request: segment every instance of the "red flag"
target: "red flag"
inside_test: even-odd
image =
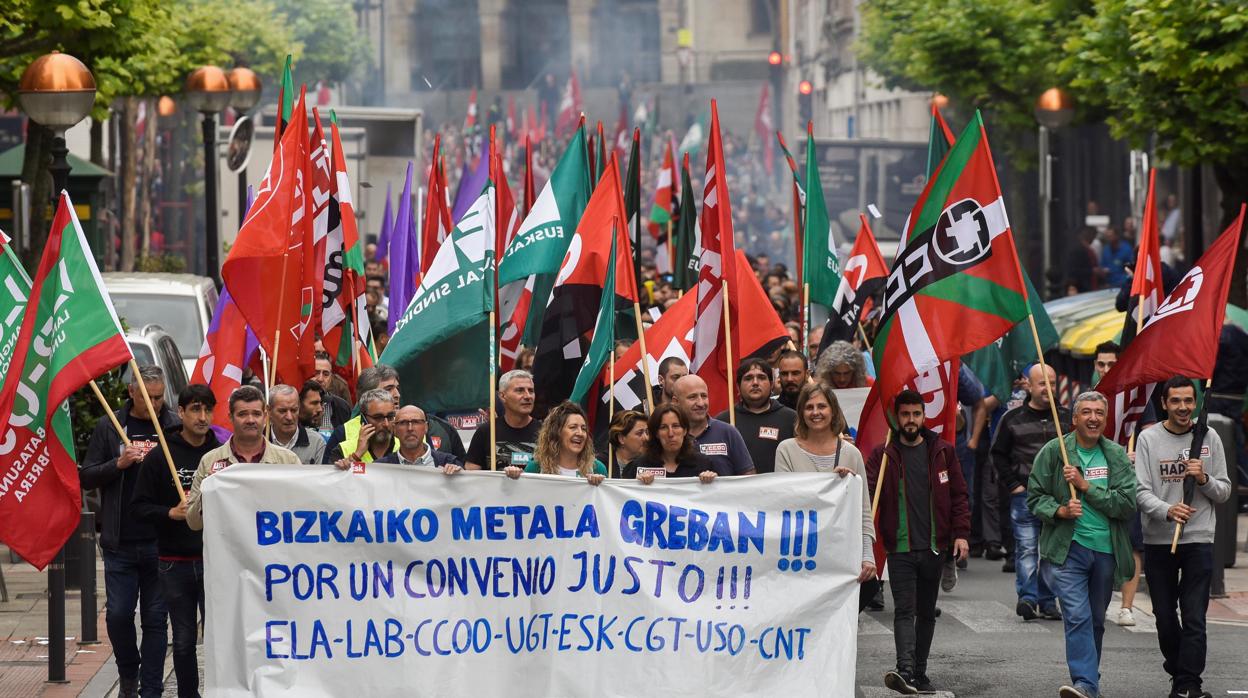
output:
[[[768,175],[772,175],[774,171],[774,146],[770,136],[773,130],[771,111],[769,83],[764,82],[760,94],[759,102],[756,113],[755,130],[762,144],[764,153],[764,167]]]
[[[820,347],[820,352],[832,342],[840,340],[851,341],[858,332],[858,323],[870,305],[872,296],[882,288],[888,275],[888,270],[865,216],[860,214],[860,228],[853,247],[842,269],[841,280],[836,293]]]
[[[332,294],[328,283],[323,298],[324,305],[322,318],[323,344],[336,370],[350,386],[354,386],[354,377],[358,371],[374,365],[368,348],[371,342],[371,330],[367,317],[365,289],[363,247],[359,234],[338,126],[331,122],[333,149],[333,187],[331,191],[331,216],[330,247],[336,251],[337,263],[326,267],[336,270],[341,281]]]
[[[1239,216],[1202,256],[1146,322],[1141,331],[1123,351],[1114,367],[1097,384],[1096,389],[1108,396],[1149,384],[1162,382],[1176,375],[1194,378],[1212,377],[1217,355],[1218,343],[1225,316],[1228,293],[1245,212],[1242,204]],[[1128,406],[1112,415],[1107,424],[1107,437],[1111,429],[1117,430],[1112,437],[1122,438],[1130,430]],[[1116,404],[1120,400],[1111,400],[1111,412]]]
[[[301,386],[306,375],[298,363],[304,327],[301,309],[312,302],[311,288],[305,287],[303,281],[306,247],[304,239],[308,209],[303,170],[307,157],[307,122],[302,94],[292,116],[290,127],[286,129],[237,238],[222,268],[222,278],[240,311],[274,364],[279,382]]]
[[[1159,243],[1160,239],[1155,202],[1155,170],[1149,169],[1149,185],[1141,224],[1137,258],[1133,274],[1131,294],[1139,300],[1138,317],[1141,323],[1151,315],[1161,303],[1163,291]]]
[[[583,108],[582,96],[575,69],[570,71],[568,81],[563,94],[555,126],[555,137],[558,141],[576,128]],[[543,114],[543,125],[545,122],[546,115]]]
[[[735,257],[734,234],[729,193],[727,188],[724,156],[716,100],[711,101],[711,121],[704,189],[704,201],[700,223],[701,237],[697,291],[698,303],[694,349],[690,372],[702,377],[710,387],[711,413],[717,413],[728,407],[727,392],[717,393],[713,386],[726,384],[736,367],[728,365],[727,342],[733,339],[724,335],[723,312],[731,310],[731,304],[725,304],[725,294],[734,299],[738,294],[735,264],[731,263]],[[734,343],[731,348],[734,362],[742,359],[741,347]],[[732,324],[739,331],[741,318],[734,316]]]
[[[496,142],[492,136],[490,150],[491,154],[490,179],[495,185],[496,202],[495,207],[495,250],[506,250],[510,245],[521,223],[520,212],[517,208],[505,174],[503,170],[503,155],[496,146]]]
[[[475,87],[471,90],[467,107],[464,125],[464,129],[468,130],[476,124],[477,112],[477,91]]]
[[[440,166],[440,135],[435,135],[435,139],[428,179],[424,220],[422,226],[420,258],[422,274],[427,271],[442,244],[449,236],[452,230],[451,212],[449,205],[444,171]]]
[[[533,165],[531,141],[527,134],[525,137],[525,171],[523,197],[523,214],[526,215],[531,211],[537,195],[533,171]]]
[[[216,398],[217,403],[213,411],[213,424],[232,431],[232,423],[229,417],[228,400],[233,391],[242,385],[245,370],[258,356],[259,343],[233,300],[227,287],[223,289],[219,297],[196,364],[190,376],[190,382],[208,385]]]
[[[305,325],[314,329],[306,334],[310,337],[314,331],[319,337],[322,330],[322,305],[327,254],[327,240],[330,227],[333,180],[331,155],[321,122],[318,109],[314,107],[312,111],[314,124],[306,179],[310,186],[308,201],[310,208],[310,225],[304,227],[305,245],[309,253],[304,265],[303,284],[312,290],[311,297],[313,301],[309,307],[301,308],[301,316]],[[300,363],[309,374],[313,367],[313,342],[303,342],[300,346]]]

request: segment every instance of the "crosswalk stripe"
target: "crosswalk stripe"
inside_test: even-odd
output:
[[[882,686],[869,686],[865,685],[858,688],[858,695],[862,698],[887,698],[891,697],[895,698],[898,694],[887,688]],[[948,691],[941,691],[939,690],[932,694],[923,694],[926,696],[933,696],[936,698],[956,698],[955,693]]]
[[[879,635],[891,635],[894,633],[890,627],[876,617],[882,614],[876,613],[860,613],[858,617],[858,636]]]
[[[950,617],[968,627],[974,633],[1039,633],[1050,632],[1049,627],[1054,627],[1060,632],[1062,627],[1060,622],[1046,621],[1038,621],[1024,622],[1009,608],[997,601],[960,601],[942,600],[939,605],[942,610],[943,617]]]

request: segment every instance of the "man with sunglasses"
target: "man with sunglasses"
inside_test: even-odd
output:
[[[435,449],[427,438],[428,424],[426,413],[419,407],[412,405],[406,405],[398,410],[394,426],[394,431],[399,443],[399,448],[374,461],[380,463],[391,463],[406,466],[429,467],[441,469],[447,475],[453,474],[462,469],[462,462],[452,454]]]
[[[326,462],[341,466],[342,462],[359,462],[368,463],[387,455],[398,448],[399,444],[394,435],[393,426],[396,416],[395,404],[389,391],[379,388],[366,391],[360,396],[358,404],[359,417],[344,423],[344,438],[333,445],[326,455]]]

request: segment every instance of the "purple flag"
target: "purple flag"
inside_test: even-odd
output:
[[[392,236],[393,228],[393,222],[391,204],[391,186],[388,182],[384,211],[375,254],[374,261],[383,261],[388,257],[390,240]]]
[[[475,172],[469,172],[469,168],[466,163],[459,183],[452,209],[452,223],[457,224],[479,196],[489,177],[489,158],[483,153],[479,158],[477,167]]]
[[[406,309],[414,293],[416,287],[415,280],[420,268],[415,222],[412,209],[412,184],[415,166],[409,161],[407,168],[405,183],[392,230],[390,243],[389,310],[387,325],[388,332],[393,334],[396,322]]]

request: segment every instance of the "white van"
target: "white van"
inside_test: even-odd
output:
[[[218,293],[211,279],[191,274],[106,272],[102,276],[119,316],[130,328],[141,328],[150,324],[157,324],[172,337],[180,352],[187,377],[192,374],[216,305]]]

